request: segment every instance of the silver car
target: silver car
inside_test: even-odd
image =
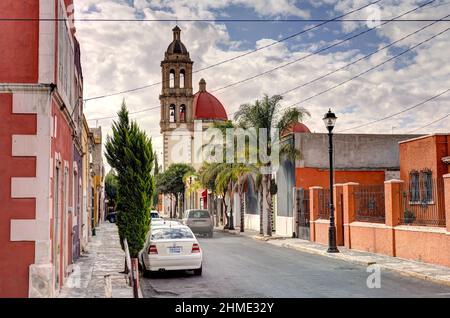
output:
[[[183,221],[182,219],[183,224],[188,226],[194,233],[199,234],[204,234],[209,237],[213,237],[213,223],[212,218],[208,210],[192,209],[185,211]]]

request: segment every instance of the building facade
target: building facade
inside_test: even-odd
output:
[[[201,133],[216,122],[222,122],[228,120],[227,114],[223,105],[217,98],[207,91],[206,81],[202,78],[199,83],[199,89],[197,93],[193,93],[193,62],[187,49],[181,40],[181,30],[177,25],[173,30],[173,39],[166,51],[164,59],[161,63],[162,77],[162,91],[160,96],[161,110],[161,118],[160,125],[163,138],[163,170],[167,169],[172,163],[183,163],[188,164],[197,169],[201,166],[202,160],[198,158],[198,154],[203,144]],[[190,200],[185,200],[184,204],[194,207],[206,206],[206,200],[207,194],[199,190],[197,194],[187,194]],[[169,215],[175,201],[166,196],[162,200],[162,212]]]
[[[0,110],[2,121],[0,128],[0,160],[2,164],[0,170],[0,181],[4,185],[0,190],[0,268],[0,297],[55,297],[71,270],[72,261],[79,255],[82,218],[80,212],[83,201],[80,194],[80,173],[83,169],[82,154],[82,97],[83,83],[78,42],[75,36],[75,30],[70,24],[69,9],[73,4],[71,0],[28,0],[24,1],[4,0],[0,2],[1,17],[12,19],[0,24]],[[18,18],[28,19],[20,22],[13,20]]]
[[[303,123],[297,123],[287,132],[283,134],[282,143],[292,143],[301,155],[295,162],[281,159],[279,168],[274,176],[278,189],[277,194],[274,198],[273,215],[273,230],[280,235],[291,236],[295,232],[294,207],[294,189],[302,189],[307,190],[314,185],[329,189],[328,133],[312,133]],[[357,182],[364,185],[382,185],[387,180],[400,177],[400,164],[398,143],[419,135],[348,134],[334,134],[334,165],[335,169],[334,176],[335,183]],[[260,222],[259,215],[259,201],[256,196],[247,198],[246,215],[246,227],[259,231]]]

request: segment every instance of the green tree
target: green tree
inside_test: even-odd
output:
[[[107,197],[109,201],[109,206],[110,206],[114,207],[116,202],[117,197],[118,185],[117,176],[114,170],[112,168],[108,173],[105,178],[105,192]]]
[[[126,237],[128,244],[131,258],[137,258],[138,254],[144,245],[150,222],[150,212],[154,190],[154,179],[152,175],[154,159],[151,139],[139,128],[136,122],[130,122],[125,102],[124,101],[118,114],[119,118],[112,126],[112,135],[108,135],[105,146],[106,150],[106,157],[110,165],[117,173],[117,178],[118,186],[116,207],[118,212],[117,215],[117,223],[122,244]]]
[[[285,132],[297,122],[301,122],[306,116],[310,116],[309,112],[305,109],[300,107],[294,107],[283,109],[280,104],[283,96],[277,95],[270,97],[266,94],[261,100],[257,100],[254,104],[242,104],[234,116],[239,126],[246,128],[266,129],[267,133],[267,149],[263,149],[270,159],[272,151],[272,142],[279,142],[280,138],[280,133]],[[267,222],[266,235],[272,235],[272,196],[276,191],[276,186],[273,182],[271,175],[272,167],[272,161],[270,160],[264,163],[259,162],[260,168],[264,168],[261,181],[262,187],[263,197],[267,204],[266,210]],[[290,143],[285,143],[280,149],[280,156],[288,156],[292,158],[298,157],[299,154],[294,145]],[[278,134],[275,134],[274,128],[278,129]]]
[[[155,181],[161,170],[160,168],[156,151],[154,153],[154,159],[155,157],[153,176],[155,177]],[[153,200],[153,207],[156,211],[158,204],[159,199],[158,192],[159,191],[154,191]]]
[[[178,213],[179,205],[179,200],[181,196],[181,202],[183,202],[184,196],[186,189],[186,185],[183,179],[187,174],[195,172],[194,168],[186,164],[177,163],[171,165],[162,173],[157,176],[156,183],[159,194],[160,193],[172,195],[175,199],[175,210],[173,214],[171,213],[171,218],[181,217],[181,213]]]

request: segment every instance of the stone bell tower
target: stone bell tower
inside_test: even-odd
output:
[[[164,170],[172,163],[178,162],[191,164],[191,154],[192,138],[194,127],[193,93],[192,78],[192,73],[193,63],[185,46],[181,41],[181,30],[177,25],[173,30],[173,40],[166,51],[164,60],[161,62],[162,74],[162,91],[160,96],[161,112],[161,117],[160,126],[164,141]],[[174,154],[174,147],[181,143],[185,144],[185,149],[179,151]]]

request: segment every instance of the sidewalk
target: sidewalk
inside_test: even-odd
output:
[[[96,231],[96,236],[92,237],[88,245],[87,252],[82,255],[74,265],[74,270],[67,280],[58,297],[59,298],[105,298],[105,275],[110,275],[112,288],[112,298],[133,298],[133,293],[132,288],[128,285],[126,275],[120,273],[124,268],[124,253],[121,248],[116,225],[106,222],[100,225]]]
[[[223,231],[232,234],[259,240],[276,246],[293,249],[308,253],[320,255],[366,266],[374,264],[379,265],[381,269],[393,271],[403,275],[410,276],[443,284],[450,285],[450,268],[443,266],[436,265],[377,254],[353,250],[342,247],[338,247],[340,253],[327,253],[327,246],[300,239],[288,238],[279,236],[269,237],[261,237],[257,231],[247,230],[243,233],[237,231],[221,230]]]

